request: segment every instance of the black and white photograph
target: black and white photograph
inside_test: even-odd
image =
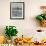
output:
[[[24,2],[11,2],[10,5],[10,19],[24,19]]]

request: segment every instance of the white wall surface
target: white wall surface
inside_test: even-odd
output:
[[[0,0],[0,34],[4,34],[4,29],[6,25],[15,25],[17,28],[19,32],[18,31],[18,36],[21,36],[23,34],[25,36],[31,36],[31,34],[35,34],[36,33],[36,29],[41,29],[46,30],[46,28],[44,28],[40,27],[38,23],[35,18],[36,15],[41,13],[40,6],[45,5],[46,5],[46,0]],[[17,1],[24,2],[25,2],[25,19],[23,20],[10,20],[10,2],[19,2]]]

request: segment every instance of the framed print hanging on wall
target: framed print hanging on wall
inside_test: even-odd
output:
[[[10,2],[10,19],[24,19],[24,2]]]

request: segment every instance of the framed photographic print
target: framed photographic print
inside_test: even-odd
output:
[[[10,19],[24,19],[24,2],[10,2]]]

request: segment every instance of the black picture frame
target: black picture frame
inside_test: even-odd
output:
[[[24,14],[24,10],[25,6],[24,2],[10,2],[10,19],[24,19],[25,18]]]

